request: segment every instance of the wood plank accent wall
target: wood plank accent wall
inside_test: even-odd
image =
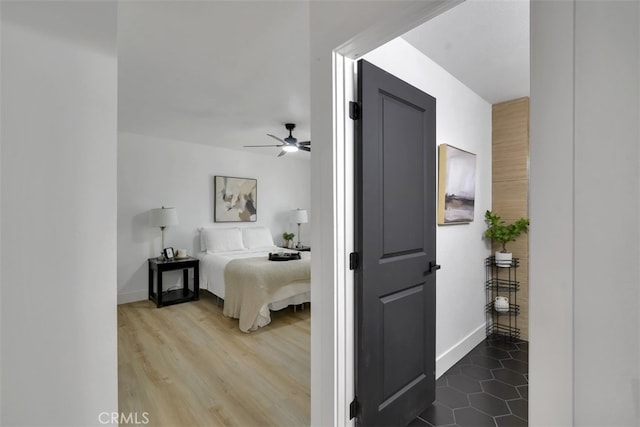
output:
[[[522,217],[528,218],[529,150],[529,98],[525,97],[493,105],[492,114],[492,210],[509,223]],[[520,283],[520,290],[517,296],[517,302],[520,306],[520,314],[517,321],[523,339],[528,340],[529,298],[529,242],[528,235],[524,234],[515,242],[507,243],[507,249],[513,252],[513,256],[520,258],[520,266],[517,271],[517,278]],[[494,245],[493,251],[498,250],[499,246]]]

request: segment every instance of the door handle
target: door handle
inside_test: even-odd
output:
[[[430,261],[429,264],[429,268],[428,272],[431,273],[432,273],[436,270],[437,270],[441,269],[441,265],[436,264],[436,262],[434,261]]]

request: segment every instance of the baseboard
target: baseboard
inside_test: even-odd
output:
[[[119,293],[117,296],[117,305],[133,302],[140,301],[148,299],[148,290],[146,289],[144,290],[140,290],[124,293]]]
[[[475,347],[484,340],[486,335],[485,324],[481,324],[477,329],[472,332],[449,349],[436,358],[436,378],[438,378],[473,349]]]

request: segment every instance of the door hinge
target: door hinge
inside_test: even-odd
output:
[[[359,254],[356,252],[351,252],[349,256],[349,269],[352,270],[356,270],[359,266]]]
[[[356,397],[350,404],[349,409],[350,420],[351,419],[356,418],[358,415],[360,407]]]
[[[352,120],[356,120],[360,119],[360,106],[357,102],[351,101],[349,103],[349,116]]]

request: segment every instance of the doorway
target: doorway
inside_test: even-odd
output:
[[[348,111],[348,102],[355,98],[352,84],[353,68],[353,59],[365,56],[361,52],[369,52],[382,43],[370,41],[376,38],[368,35],[347,43],[334,51],[332,59],[334,66],[334,113],[332,121],[336,130],[336,137],[333,148],[338,155],[334,165],[336,172],[334,186],[335,207],[342,215],[343,223],[335,227],[340,233],[335,236],[335,241],[339,242],[337,249],[340,253],[330,267],[343,266],[348,254],[352,250],[348,241],[344,241],[343,236],[349,235],[349,231],[342,228],[344,223],[348,228],[350,223],[349,192],[341,190],[350,186],[348,179],[350,172],[346,167],[350,164],[352,158],[349,149],[352,138],[349,132],[349,122],[340,116]],[[467,335],[455,338],[453,333],[449,339],[454,342],[442,347],[438,354],[437,376],[441,375],[445,370],[470,351],[479,342],[485,337],[483,311],[479,310],[473,316],[456,311],[462,308],[452,303],[450,298],[446,298],[449,314],[455,322],[464,322],[468,325],[473,325]],[[335,323],[338,349],[350,350],[352,319],[348,310],[352,307],[353,296],[349,294],[352,284],[348,275],[339,270],[335,275],[337,282],[335,294],[340,296],[336,306],[339,315],[344,313],[344,320]],[[483,261],[489,249],[480,241],[484,226],[480,215],[470,226],[448,228],[444,234],[440,228],[437,232],[441,235],[465,234],[469,242],[478,243],[480,247],[476,247],[476,252],[482,253],[474,264],[475,274],[480,277],[478,289],[472,289],[474,300],[484,301],[482,286],[484,279]],[[337,393],[340,397],[336,400],[347,409],[351,399],[354,384],[350,382],[350,371],[347,371],[346,379],[336,378],[337,390],[333,389],[327,393]],[[465,141],[457,144],[464,145],[474,140],[473,133],[465,136],[454,134],[461,128],[453,120],[448,132],[456,137],[454,141]],[[489,167],[483,167],[483,175],[478,177],[485,188],[491,188]],[[443,262],[438,256],[438,262],[443,265],[443,272],[460,261],[453,257],[447,262]],[[490,126],[474,129],[481,132],[490,147],[490,134],[491,130]],[[478,203],[488,208],[490,204],[490,195],[482,194]],[[347,357],[339,356],[336,360],[344,362],[345,369],[350,369],[350,352]],[[390,69],[393,74],[400,75],[404,72],[409,74],[411,68],[404,64],[397,67],[405,69],[397,73]],[[487,153],[474,147],[469,150],[487,159]],[[490,122],[490,105],[485,102],[486,122]],[[453,140],[438,140],[438,143],[447,142],[455,145]],[[338,406],[335,413],[340,414],[344,409]],[[390,62],[400,56],[389,55]],[[453,287],[449,288],[454,294],[460,289]],[[465,269],[456,268],[461,275]],[[445,239],[446,246],[451,239]],[[476,212],[483,213],[479,207]],[[409,24],[406,28],[410,28],[414,24]],[[328,327],[325,323],[324,330]]]

